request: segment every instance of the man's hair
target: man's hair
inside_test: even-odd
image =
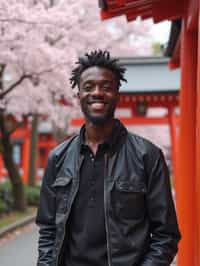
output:
[[[74,86],[78,86],[79,88],[80,78],[81,74],[87,69],[91,67],[95,66],[108,69],[112,71],[115,77],[117,82],[118,88],[121,86],[121,81],[123,81],[127,82],[128,81],[124,78],[124,74],[126,70],[126,69],[120,66],[118,62],[119,60],[115,58],[111,58],[109,51],[96,50],[94,51],[89,52],[91,53],[86,53],[84,57],[80,57],[76,63],[79,66],[72,70],[70,81],[73,90]]]

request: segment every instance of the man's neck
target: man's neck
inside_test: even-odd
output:
[[[85,142],[91,149],[94,154],[96,154],[98,147],[98,145],[103,143],[110,135],[112,132],[114,125],[114,119],[113,119],[108,122],[104,124],[98,125],[96,125],[88,121],[86,121],[85,129],[86,127],[85,136]]]

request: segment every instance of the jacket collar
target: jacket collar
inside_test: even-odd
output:
[[[120,147],[125,138],[127,134],[127,130],[121,122],[117,119],[115,119],[114,127],[111,134],[108,138],[104,143],[104,144],[108,149],[108,153],[112,154],[113,153]],[[80,136],[79,148],[79,152],[81,152],[85,145],[85,126],[84,124],[80,130],[79,136]]]

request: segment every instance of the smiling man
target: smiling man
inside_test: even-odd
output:
[[[87,121],[87,122],[91,122],[95,125],[102,124],[110,122],[113,122],[114,113],[118,99],[118,85],[115,79],[114,75],[111,70],[106,69],[97,67],[94,66],[84,71],[80,78],[80,89],[78,94],[83,112]]]
[[[80,134],[66,141],[54,149],[50,154],[41,189],[40,203],[36,221],[40,228],[38,266],[169,266],[177,251],[177,244],[180,238],[173,201],[171,195],[168,171],[161,150],[149,141],[127,131],[120,121],[114,118],[114,114],[119,97],[119,89],[122,81],[126,81],[124,77],[125,69],[121,67],[116,59],[112,59],[108,51],[94,51],[79,59],[78,65],[72,72],[71,83],[73,88],[78,85],[78,97],[85,120],[85,125],[80,129]]]

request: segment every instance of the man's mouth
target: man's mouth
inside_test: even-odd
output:
[[[91,109],[100,110],[104,109],[104,108],[106,104],[105,102],[101,101],[93,101],[89,102],[89,105],[93,108]]]
[[[91,107],[94,109],[99,110],[104,109],[105,105],[105,103],[101,102],[95,102],[91,104]]]

